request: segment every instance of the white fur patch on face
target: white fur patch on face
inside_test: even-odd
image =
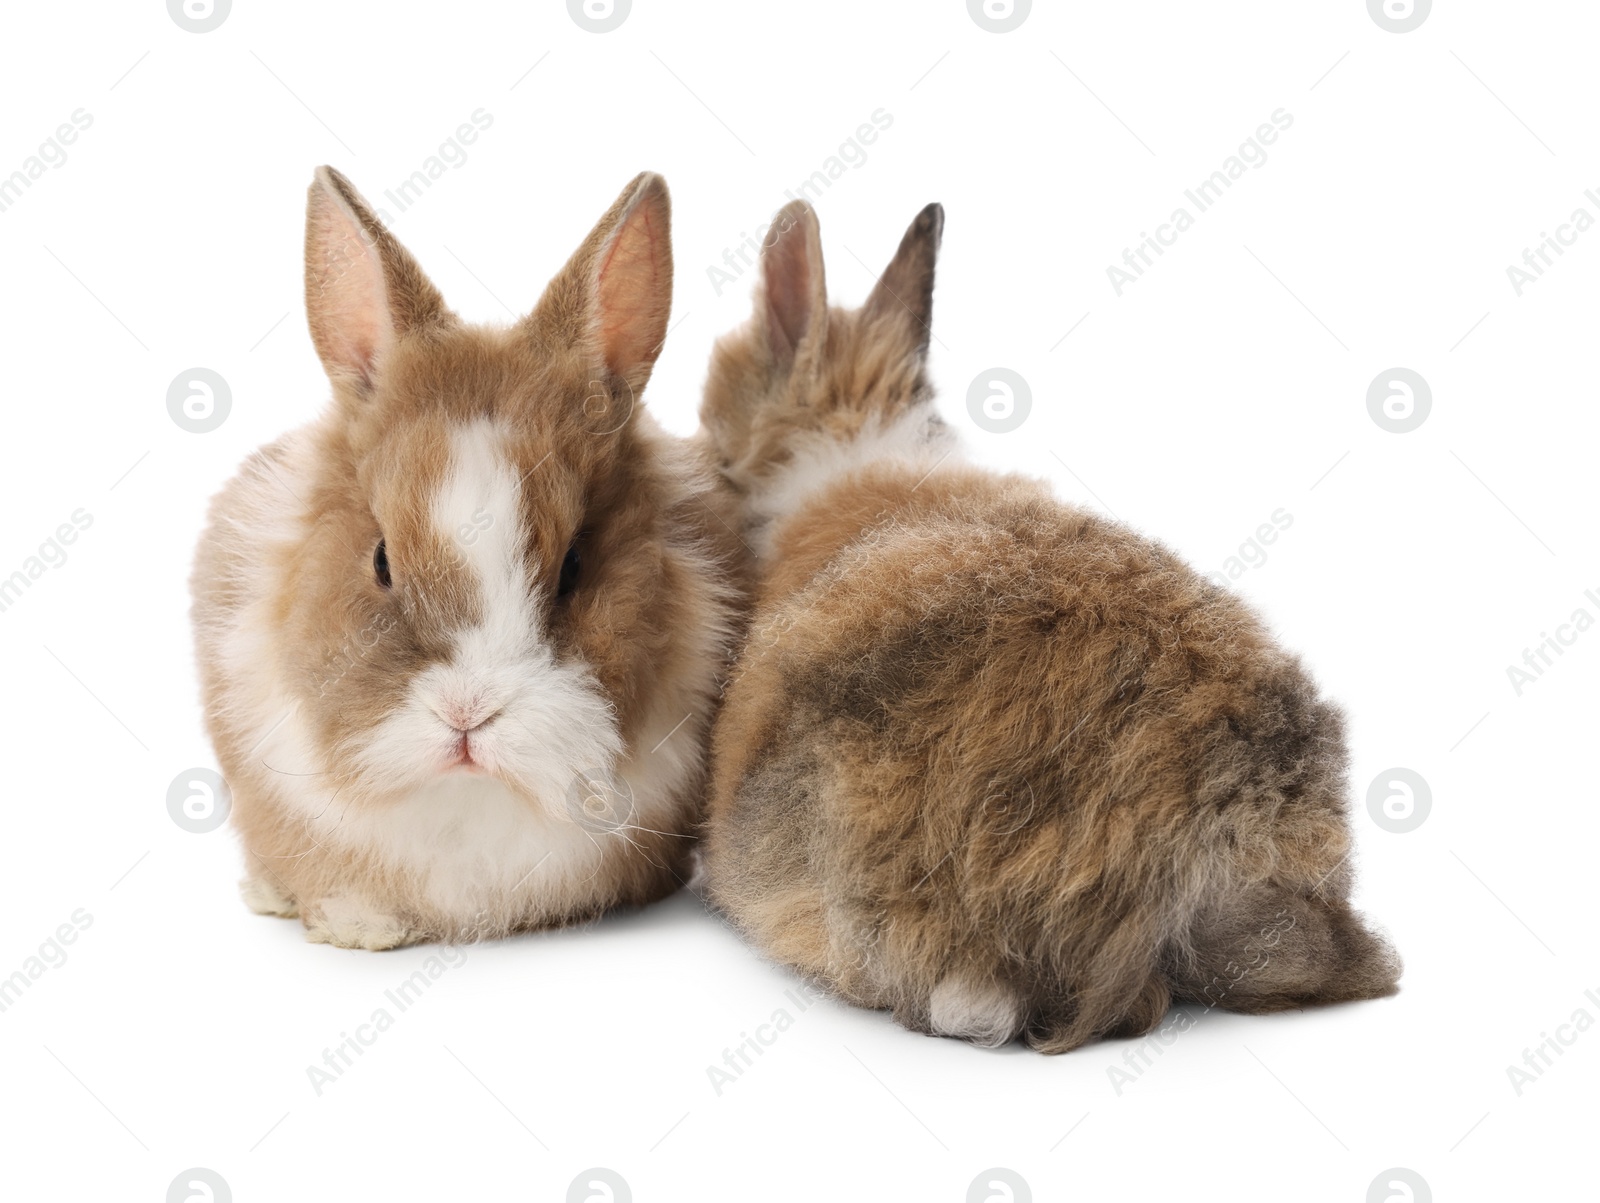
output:
[[[848,442],[814,432],[796,438],[790,459],[752,490],[750,502],[755,549],[762,558],[770,556],[778,528],[821,491],[865,468],[888,464],[913,468],[919,475],[930,473],[946,462],[959,463],[960,443],[950,430],[929,421],[935,416],[930,407],[917,406],[885,426],[874,421]]]
[[[504,453],[502,435],[492,422],[481,419],[451,432],[451,466],[432,502],[431,522],[453,559],[475,581],[482,614],[479,624],[461,633],[461,657],[481,662],[492,656],[520,655],[533,639],[537,621],[534,583],[530,578],[541,566],[530,562],[520,504],[521,474]]]
[[[403,707],[373,730],[359,756],[368,779],[394,790],[424,786],[444,772],[484,773],[501,778],[513,791],[535,801],[549,815],[563,815],[568,792],[580,774],[607,774],[623,749],[611,707],[586,665],[562,663],[541,631],[541,613],[548,604],[530,556],[521,507],[520,474],[505,451],[502,431],[485,419],[453,430],[450,467],[432,502],[431,515],[436,531],[457,559],[455,575],[469,581],[477,599],[477,621],[450,632],[454,647],[452,657],[425,670],[412,684]]]
[[[951,974],[939,981],[930,998],[930,1027],[939,1035],[966,1039],[984,1047],[999,1047],[1013,1039],[1022,1028],[1021,1004],[1007,988],[994,983],[973,983]]]

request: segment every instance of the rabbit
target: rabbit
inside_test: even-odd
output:
[[[414,260],[340,172],[320,167],[308,192],[305,298],[312,340],[332,385],[332,403],[319,419],[257,451],[213,500],[192,573],[192,614],[206,723],[223,771],[247,864],[242,894],[256,912],[300,918],[309,941],[369,949],[487,938],[590,918],[617,904],[645,904],[675,890],[686,878],[703,794],[706,738],[741,606],[731,497],[693,445],[665,433],[639,403],[666,334],[672,287],[668,192],[661,176],[643,173],[628,185],[525,317],[505,329],[467,324],[452,313]]]
[[[700,417],[719,470],[739,497],[741,535],[756,554],[753,612],[712,736],[712,778],[702,839],[706,896],[764,953],[862,1007],[888,1009],[905,1028],[996,1047],[1019,1038],[1045,1054],[1150,1030],[1177,1001],[1255,1013],[1394,993],[1401,966],[1393,948],[1352,910],[1343,717],[1241,599],[1207,581],[1164,547],[1118,524],[1056,500],[1044,483],[969,466],[935,407],[927,366],[935,260],[944,224],[940,205],[921,211],[861,309],[829,308],[817,214],[803,199],[784,207],[764,241],[753,319],[714,346]]]

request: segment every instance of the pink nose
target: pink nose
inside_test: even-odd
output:
[[[498,714],[498,710],[483,704],[472,706],[457,703],[447,704],[435,708],[439,717],[456,731],[465,734],[479,729]]]

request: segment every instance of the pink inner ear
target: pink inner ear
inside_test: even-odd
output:
[[[329,196],[317,220],[316,290],[308,299],[313,334],[330,373],[350,373],[370,382],[376,359],[392,335],[386,286],[377,252],[342,205]]]
[[[607,367],[618,377],[626,377],[638,368],[651,365],[660,351],[670,300],[670,278],[664,269],[662,233],[649,201],[638,205],[615,236],[599,268],[597,296],[601,348]]]
[[[769,317],[767,329],[771,350],[777,359],[790,359],[808,331],[811,323],[811,266],[807,248],[806,229],[798,222],[783,232],[764,257],[764,274]]]

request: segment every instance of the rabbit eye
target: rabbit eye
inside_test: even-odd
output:
[[[558,582],[558,597],[563,597],[569,594],[576,588],[581,570],[581,558],[576,538],[569,547],[562,562]]]
[[[373,569],[378,584],[386,590],[392,587],[392,579],[386,549],[386,541],[380,538],[373,555]]]

